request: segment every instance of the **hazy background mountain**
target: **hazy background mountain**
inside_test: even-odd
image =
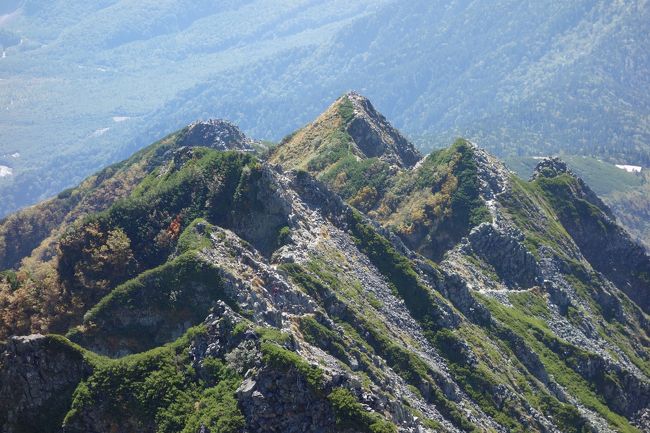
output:
[[[650,4],[644,0],[620,2],[589,0],[571,1],[369,1],[279,1],[101,0],[90,2],[75,0],[4,0],[0,6],[0,174],[0,215],[59,191],[110,162],[117,161],[143,145],[198,118],[219,117],[230,119],[255,138],[276,140],[312,119],[345,90],[356,89],[369,97],[399,127],[425,150],[449,144],[456,135],[471,138],[501,157],[558,153],[593,155],[615,162],[650,166]]]

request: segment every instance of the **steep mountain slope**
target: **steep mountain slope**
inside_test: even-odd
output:
[[[616,2],[600,0],[552,1],[389,0],[379,1],[304,0],[287,2],[269,0],[229,1],[167,1],[103,0],[99,2],[19,0],[6,2],[0,12],[0,41],[7,57],[0,58],[0,165],[12,168],[14,174],[0,178],[0,216],[74,184],[98,168],[125,157],[145,144],[198,118],[216,116],[232,119],[253,136],[275,140],[315,117],[334,97],[351,88],[361,89],[425,150],[445,146],[457,136],[469,137],[497,155],[555,153],[593,154],[621,162],[648,165],[648,69],[650,6],[643,0]]]
[[[2,331],[7,340],[0,347],[0,423],[3,431],[288,432],[538,431],[551,432],[635,432],[648,430],[650,383],[647,257],[610,218],[610,212],[585,184],[557,160],[542,161],[532,181],[522,181],[486,152],[466,140],[421,159],[410,144],[361,95],[348,93],[321,116],[271,150],[266,161],[248,151],[214,150],[195,142],[185,147],[189,128],[165,138],[121,165],[115,176],[139,166],[142,174],[119,198],[103,201],[100,211],[67,211],[63,229],[42,226],[18,239],[32,243],[18,249],[2,277]],[[19,257],[42,237],[41,246],[16,266]],[[67,333],[13,337],[7,335],[34,331]],[[93,190],[78,188],[76,194],[88,199]],[[56,200],[42,204],[40,209],[56,208]]]
[[[409,247],[436,260],[468,233],[470,228],[489,218],[488,210],[480,199],[480,182],[472,144],[461,139],[448,149],[436,152],[423,159],[411,143],[393,129],[387,129],[391,134],[388,140],[400,147],[410,163],[403,163],[394,147],[375,144],[380,134],[358,134],[359,130],[373,131],[385,121],[368,100],[355,93],[348,93],[339,99],[316,121],[292,135],[271,152],[269,161],[290,168],[304,169],[325,182],[351,204],[400,235]],[[369,145],[375,150],[371,152],[360,150]]]
[[[650,173],[647,168],[641,168],[641,172],[629,172],[615,165],[593,157],[577,156],[564,156],[562,158],[574,172],[584,179],[587,183],[610,208],[616,217],[618,223],[635,239],[642,243],[646,249],[650,251]],[[511,157],[504,160],[521,178],[529,178],[539,161],[539,157]]]

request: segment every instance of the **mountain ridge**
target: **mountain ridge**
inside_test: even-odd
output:
[[[184,145],[187,127],[151,145],[118,166],[109,168],[56,199],[3,220],[0,237],[6,246],[8,233],[21,242],[6,262],[15,268],[0,273],[0,332],[0,424],[4,431],[100,432],[114,430],[209,432],[363,432],[376,433],[452,431],[638,432],[648,428],[650,377],[647,299],[650,284],[641,272],[650,260],[611,219],[588,187],[557,160],[540,161],[536,178],[522,181],[491,155],[463,139],[412,164],[399,165],[392,126],[374,136],[389,137],[377,147],[373,134],[350,135],[338,100],[322,119],[322,128],[305,127],[260,157],[234,141],[239,150]],[[29,221],[47,221],[60,208],[61,217],[30,232]],[[388,150],[365,154],[361,149]]]
[[[457,135],[471,139],[498,156],[553,154],[591,155],[615,163],[648,166],[647,95],[649,42],[647,28],[650,9],[644,0],[615,3],[599,0],[578,0],[571,2],[502,0],[492,5],[468,1],[342,1],[285,3],[264,1],[228,2],[217,9],[210,2],[138,3],[122,0],[109,0],[90,5],[77,0],[65,2],[13,1],[6,11],[16,12],[2,21],[2,32],[10,41],[2,60],[1,103],[3,109],[0,164],[13,169],[13,175],[0,178],[0,215],[36,202],[77,183],[95,171],[200,118],[230,118],[252,137],[275,141],[320,114],[326,105],[347,89],[360,89],[426,152],[447,146]]]

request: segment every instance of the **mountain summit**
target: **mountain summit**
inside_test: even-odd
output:
[[[349,109],[352,108],[352,117],[348,121],[346,130],[361,152],[368,158],[377,157],[389,163],[405,168],[409,168],[415,165],[422,157],[418,150],[396,129],[391,125],[381,113],[377,112],[369,100],[363,96],[353,91],[348,93],[337,102],[344,115],[349,115]]]
[[[375,433],[492,432],[597,433],[650,431],[650,320],[648,316],[650,257],[617,225],[591,191],[558,160],[542,161],[533,180],[521,180],[476,144],[462,139],[421,159],[406,140],[358,94],[346,94],[314,121],[262,156],[251,151],[233,125],[217,121],[192,124],[91,177],[76,188],[0,221],[0,290],[0,431],[62,433],[133,431],[148,433]]]
[[[409,168],[414,166],[422,157],[415,147],[376,110],[368,99],[355,92],[349,92],[337,100],[322,114],[315,120],[283,141],[272,154],[270,160],[286,167],[305,168],[312,172],[323,173],[336,164],[346,158],[366,159],[376,158],[399,168]]]

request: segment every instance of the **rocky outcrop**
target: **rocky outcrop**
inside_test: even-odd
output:
[[[501,230],[490,223],[484,223],[472,229],[468,237],[469,246],[467,253],[472,252],[492,266],[506,285],[515,288],[528,288],[541,283],[539,267],[534,257],[523,244],[524,237],[521,232],[513,228],[506,230]]]
[[[253,141],[249,138],[235,125],[225,120],[217,119],[210,119],[206,121],[197,121],[190,124],[182,131],[178,142],[178,146],[198,146],[207,147],[222,151],[229,150],[253,151]]]
[[[246,432],[254,432],[319,433],[340,431],[335,426],[335,416],[331,407],[323,396],[315,393],[306,380],[297,370],[293,369],[286,371],[265,367],[244,381],[236,393],[247,422]]]
[[[78,348],[72,346],[63,339],[36,334],[22,337],[13,337],[0,347],[0,431],[4,433],[25,432],[58,432],[64,417],[70,406],[73,393],[79,382],[91,373],[91,367]]]
[[[571,173],[566,163],[557,157],[549,157],[541,159],[537,164],[532,175],[532,180],[536,179],[540,177],[554,177],[561,174],[566,173]]]
[[[418,150],[376,110],[368,99],[355,92],[349,92],[344,96],[352,103],[354,114],[346,129],[350,136],[365,156],[369,158],[377,157],[389,163],[404,168],[413,167],[422,157]]]
[[[244,171],[238,189],[235,194],[233,206],[230,213],[229,226],[244,239],[254,245],[256,249],[268,256],[280,246],[279,233],[282,228],[289,225],[289,216],[291,212],[291,199],[287,192],[282,188],[277,179],[278,174],[268,166],[264,166]]]
[[[208,358],[226,358],[231,367],[246,376],[236,391],[237,400],[246,420],[245,432],[317,432],[336,431],[334,415],[331,406],[321,393],[317,393],[301,372],[288,364],[285,369],[263,364],[260,349],[260,335],[249,329],[233,336],[234,327],[244,319],[224,304],[219,302],[205,321],[208,331],[206,335],[194,341],[190,349],[190,354],[194,367],[199,371]]]

